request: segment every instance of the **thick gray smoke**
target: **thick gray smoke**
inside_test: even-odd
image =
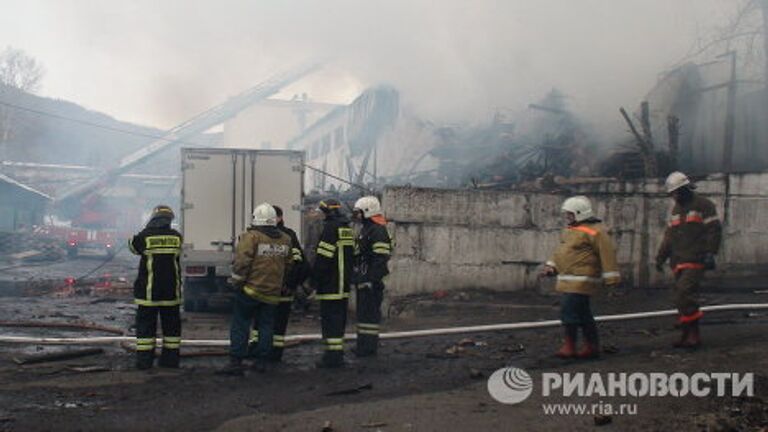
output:
[[[501,0],[379,1],[333,0],[254,1],[238,0],[133,0],[128,2],[71,0],[28,3],[12,19],[18,23],[0,32],[35,32],[33,47],[9,40],[40,58],[50,70],[45,93],[72,99],[121,118],[161,127],[170,126],[269,76],[273,71],[309,58],[329,58],[336,69],[349,72],[342,83],[316,83],[312,94],[348,92],[350,88],[385,82],[401,90],[403,104],[429,120],[445,122],[488,120],[497,109],[521,110],[556,86],[569,97],[571,106],[598,126],[623,128],[616,112],[619,105],[634,105],[655,82],[658,74],[684,56],[699,33],[733,11],[731,6],[720,0]]]

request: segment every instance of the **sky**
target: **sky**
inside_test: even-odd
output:
[[[24,50],[44,64],[47,72],[40,94],[68,100],[123,120],[167,129],[280,71],[308,60],[321,59],[329,66],[319,74],[286,90],[283,95],[306,91],[313,100],[346,103],[367,86],[386,82],[400,90],[403,106],[426,120],[437,122],[479,122],[490,119],[496,110],[521,110],[556,87],[565,93],[571,106],[593,124],[606,128],[623,128],[617,107],[637,105],[663,72],[684,57],[696,39],[728,19],[735,6],[728,0],[287,0],[0,0],[4,12],[0,17],[0,47],[9,45]]]

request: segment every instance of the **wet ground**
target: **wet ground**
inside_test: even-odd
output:
[[[599,361],[560,361],[550,356],[561,340],[558,328],[432,337],[384,341],[378,358],[363,360],[347,355],[348,367],[338,370],[317,370],[313,363],[321,354],[320,344],[308,343],[286,349],[285,362],[265,373],[249,372],[242,378],[219,377],[213,373],[226,362],[226,356],[184,357],[181,370],[154,369],[148,373],[132,370],[132,353],[118,345],[103,346],[105,353],[69,360],[18,366],[13,358],[72,348],[0,344],[0,430],[266,430],[338,431],[549,430],[759,430],[768,426],[767,388],[768,344],[768,311],[707,314],[703,327],[704,347],[694,353],[670,348],[678,333],[671,317],[600,325],[605,352]],[[637,403],[637,415],[613,415],[610,424],[596,427],[594,415],[544,415],[541,404],[562,402],[619,403],[628,401],[548,397],[536,393],[519,405],[503,405],[488,396],[486,380],[494,371],[509,364],[525,369],[537,382],[541,372],[753,372],[758,376],[755,398],[645,398],[628,402]],[[534,292],[492,293],[482,291],[469,291],[438,296],[417,296],[393,301],[387,308],[386,331],[557,319],[557,295]],[[109,272],[112,285],[96,288],[86,284],[52,290],[23,290],[27,295],[0,297],[0,321],[91,323],[132,332],[133,308],[128,288],[119,278],[130,280],[134,260],[120,256],[94,273]],[[669,309],[669,291],[618,291],[598,298],[594,310],[599,314]],[[84,274],[102,263],[99,258],[82,258],[50,266],[14,270],[18,281],[57,280],[75,274]],[[184,337],[190,339],[227,338],[227,313],[184,313]],[[753,288],[708,289],[703,300],[708,304],[768,302],[768,294],[759,294]],[[3,335],[57,336],[110,335],[102,331],[0,327]],[[288,333],[317,333],[319,325],[315,306],[294,315]],[[187,348],[184,353],[218,350]]]

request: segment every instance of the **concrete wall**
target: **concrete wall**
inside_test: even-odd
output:
[[[655,182],[610,182],[569,185],[568,191],[559,194],[534,192],[389,188],[384,192],[383,203],[396,246],[391,263],[392,273],[389,279],[390,294],[397,295],[446,289],[484,288],[502,290],[533,288],[539,285],[536,275],[539,265],[547,260],[557,245],[563,224],[560,205],[568,195],[584,194],[591,198],[598,214],[610,228],[617,247],[622,273],[629,286],[648,287],[661,285],[670,275],[660,275],[653,269],[655,256],[672,204],[663,189],[663,184]],[[698,192],[714,201],[721,216],[725,215],[724,244],[718,257],[719,275],[759,273],[768,263],[768,177],[767,173],[710,177],[698,183]]]

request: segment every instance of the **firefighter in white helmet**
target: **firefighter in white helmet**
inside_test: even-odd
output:
[[[384,279],[389,273],[388,263],[392,250],[392,242],[386,227],[387,222],[383,214],[379,200],[374,196],[366,196],[356,200],[353,211],[354,218],[362,223],[362,227],[357,237],[353,282],[356,288],[357,328],[357,345],[354,353],[359,357],[375,356],[377,354],[381,319],[381,305],[385,288]]]
[[[620,278],[614,244],[609,235],[608,230],[594,214],[589,199],[583,196],[577,196],[566,199],[561,208],[567,224],[561,235],[561,244],[541,271],[541,276],[557,276],[556,290],[563,293],[561,301],[561,317],[565,338],[564,343],[556,355],[561,358],[595,358],[599,356],[599,345],[598,330],[591,310],[590,299],[604,284],[614,286],[619,284]],[[582,329],[585,344],[582,350],[576,351],[578,328]]]
[[[238,239],[230,282],[235,289],[235,294],[230,331],[230,362],[220,373],[228,375],[243,375],[243,359],[248,356],[248,346],[251,324],[255,319],[258,323],[259,338],[254,363],[254,369],[262,371],[272,349],[273,341],[274,317],[283,287],[285,276],[290,270],[293,263],[293,256],[291,252],[291,238],[277,228],[277,216],[274,207],[266,202],[254,208],[252,224]]]
[[[680,340],[673,345],[682,348],[696,348],[701,344],[699,328],[699,321],[703,315],[699,308],[697,293],[705,270],[711,270],[715,268],[714,256],[718,253],[721,241],[721,224],[713,202],[695,193],[695,187],[687,176],[680,172],[673,172],[667,178],[665,184],[667,193],[673,198],[674,204],[656,259],[656,269],[662,271],[668,259],[675,278],[675,305],[679,313],[678,320],[682,332]]]

